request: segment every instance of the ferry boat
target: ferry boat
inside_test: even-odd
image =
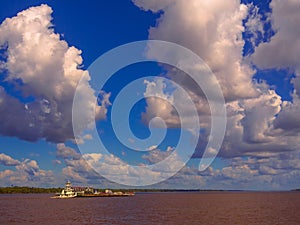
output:
[[[107,189],[103,192],[99,192],[90,187],[77,187],[73,188],[70,181],[67,181],[65,185],[65,188],[60,192],[62,193],[58,193],[54,196],[50,198],[66,198],[85,197],[120,197],[133,196],[136,194],[133,192],[114,192],[111,190]]]
[[[73,187],[72,189],[71,182],[69,181],[67,181],[65,185],[65,188],[60,192],[62,193],[58,193],[54,196],[50,198],[72,198],[76,197],[78,193],[76,192],[74,192]]]

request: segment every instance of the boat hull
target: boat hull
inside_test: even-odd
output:
[[[75,197],[127,197],[134,196],[134,194],[133,193],[115,194],[108,194],[103,193],[99,194],[90,194],[78,195]]]
[[[49,198],[56,199],[63,199],[74,198],[78,196],[53,196]]]
[[[102,197],[128,197],[136,195],[133,193],[114,194],[111,194],[101,193],[99,194],[84,194],[73,196],[54,196],[50,198],[56,199],[60,199],[77,198],[85,198]]]

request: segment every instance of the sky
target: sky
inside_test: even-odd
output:
[[[291,190],[300,187],[300,27],[300,2],[293,0],[279,1],[234,0],[226,1],[174,0],[76,1],[21,1],[0,1],[0,186],[29,186],[52,187],[63,186],[67,179],[76,185],[91,185],[97,187],[125,187],[193,189]]]

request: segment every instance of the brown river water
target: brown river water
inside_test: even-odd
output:
[[[18,224],[22,225],[33,224],[45,225],[50,224],[56,225],[99,224],[115,224],[119,225],[126,224],[130,225],[135,224],[141,225],[153,224],[157,225],[162,224],[188,224],[223,225],[228,224],[232,225],[237,224],[245,225],[250,224],[265,225],[274,225],[278,224],[287,225],[300,225],[300,192],[202,192],[198,193],[190,192],[182,192],[178,193],[138,193],[132,197],[96,198],[50,199],[51,195],[45,194],[24,194],[0,195],[0,225]]]

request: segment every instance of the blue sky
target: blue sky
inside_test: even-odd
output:
[[[162,188],[235,189],[260,190],[287,190],[299,187],[300,167],[299,157],[300,139],[300,73],[298,59],[300,50],[298,25],[300,4],[291,0],[282,3],[278,0],[268,1],[229,1],[213,0],[209,2],[200,1],[166,0],[130,0],[124,1],[77,1],[75,5],[72,1],[2,1],[0,5],[0,186],[20,185],[39,186],[61,186],[67,178],[77,185],[91,184],[96,186],[119,187],[112,181],[141,186],[157,177],[166,178],[158,183],[153,183],[151,187]],[[200,57],[208,66],[217,80],[225,100],[227,126],[223,141],[218,149],[209,149],[207,145],[210,135],[212,117],[206,95],[188,75],[181,70],[156,62],[141,62],[122,68],[105,83],[101,93],[92,86],[93,77],[102,75],[90,72],[91,65],[100,56],[117,47],[131,42],[152,39],[168,41],[189,49]],[[122,128],[126,143],[121,143],[112,124],[111,112],[120,90],[139,79],[139,84],[130,93],[141,98],[130,110],[130,119],[125,118],[137,139],[127,138],[128,133]],[[89,122],[80,123],[81,129],[75,145],[72,122],[72,108],[75,91],[81,96],[80,106],[86,121],[95,121],[100,140],[109,152],[105,153],[97,144],[97,139],[91,131]],[[147,124],[155,117],[159,117],[166,122],[166,136],[160,141],[156,138],[142,147],[138,139],[144,139],[164,130],[161,121],[152,124],[152,135]],[[145,50],[146,57],[158,59],[167,55],[171,61],[177,57],[178,52],[165,52],[164,47],[158,51],[149,45]],[[218,156],[205,171],[198,171],[198,165],[206,149],[210,154]],[[200,130],[195,132],[181,126],[184,120],[190,125],[197,121],[190,113],[196,107]],[[154,165],[170,156],[174,157],[171,163],[161,165],[153,171],[145,170],[144,166]],[[187,134],[189,138],[185,139],[183,152],[177,154],[176,147],[181,134]],[[186,63],[185,59],[178,64],[200,74],[202,70]],[[182,156],[189,153],[190,160],[183,166]],[[97,101],[96,113],[92,114],[89,107]],[[121,110],[126,109],[129,104],[125,95]],[[89,82],[83,80],[78,91],[78,82],[81,77],[90,78]],[[197,142],[195,149],[191,148],[194,138]],[[183,90],[189,95],[188,100],[183,94]],[[128,57],[135,53],[127,51]],[[90,152],[81,152],[85,147]],[[189,98],[193,103],[193,107],[189,105]],[[178,167],[183,168],[177,173]],[[89,75],[83,75],[89,70]]]

